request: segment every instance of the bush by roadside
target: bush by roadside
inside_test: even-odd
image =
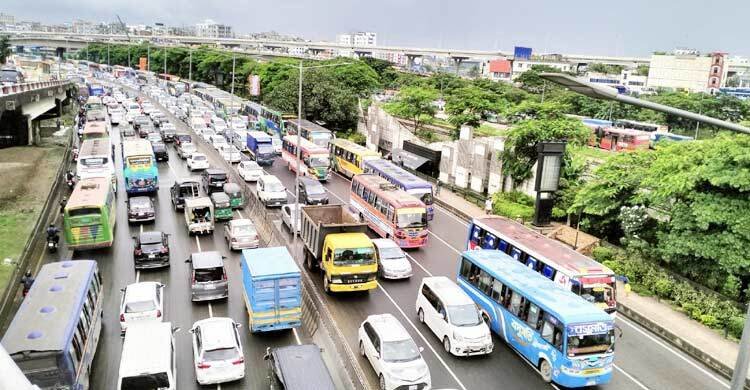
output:
[[[727,299],[723,299],[717,294],[709,294],[696,288],[689,283],[676,278],[652,263],[630,255],[619,249],[600,246],[594,249],[592,255],[598,261],[611,268],[616,274],[627,276],[634,292],[641,295],[652,296],[668,301],[692,318],[711,328],[724,331],[727,336],[737,339],[741,337],[744,321],[744,315],[734,302]]]
[[[513,219],[522,219],[526,221],[532,220],[534,215],[534,199],[528,195],[519,191],[514,191],[510,192],[497,192],[492,195],[493,207],[493,214],[502,216]],[[553,217],[557,219],[565,217],[565,212],[558,208],[553,208]]]

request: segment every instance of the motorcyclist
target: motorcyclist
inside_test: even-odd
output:
[[[61,231],[52,223],[51,222],[46,231],[47,235],[47,241],[51,240],[56,244],[58,244],[59,240],[59,234],[57,234]]]
[[[27,271],[23,277],[20,282],[20,284],[23,284],[23,293],[22,293],[24,297],[27,295],[35,280],[30,270],[27,270]]]

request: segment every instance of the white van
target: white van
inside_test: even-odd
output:
[[[170,322],[150,322],[148,323],[140,323],[129,326],[123,344],[117,386],[118,390],[155,389],[176,390],[176,363],[174,334],[179,328],[173,329]]]
[[[445,351],[457,356],[468,356],[492,353],[493,343],[490,331],[475,303],[458,285],[448,278],[443,276],[423,278],[422,282],[417,294],[416,309],[419,320],[427,326],[442,341]]]
[[[258,198],[266,207],[275,206],[281,206],[287,202],[286,189],[278,178],[272,175],[261,175],[258,179],[256,185],[256,190]]]

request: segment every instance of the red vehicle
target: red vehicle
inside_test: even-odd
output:
[[[601,135],[598,146],[599,148],[612,151],[647,149],[649,148],[650,140],[650,132],[631,129],[613,128],[605,128],[601,130]]]

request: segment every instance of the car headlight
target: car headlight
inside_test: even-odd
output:
[[[461,335],[454,331],[453,334],[453,338],[457,341],[461,342],[464,341],[463,337]]]
[[[331,283],[342,283],[342,279],[339,277],[332,277],[331,279]]]

